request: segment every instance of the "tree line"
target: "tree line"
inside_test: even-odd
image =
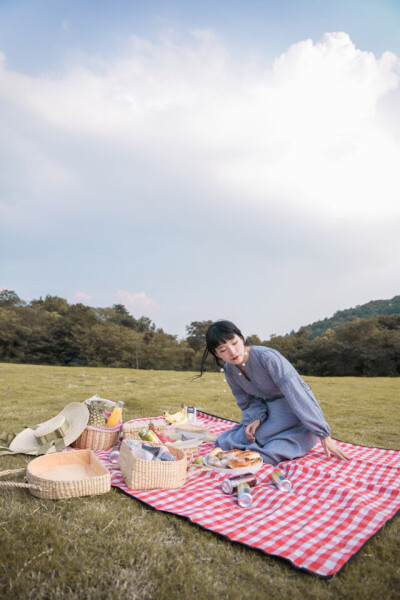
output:
[[[123,304],[116,304],[107,308],[93,308],[80,303],[72,304],[60,297],[48,295],[28,303],[21,299],[15,291],[3,290],[0,294],[0,362],[78,366],[181,370],[193,371],[199,369],[205,345],[205,332],[212,321],[194,321],[186,327],[186,338],[181,340],[157,327],[148,317],[134,318]],[[255,333],[248,338],[250,344],[268,346],[279,350],[303,375],[336,376],[400,376],[400,314],[382,314],[377,316],[353,319],[335,328],[325,328],[320,336],[306,327],[285,336],[272,336],[270,340],[264,342]],[[209,359],[205,370],[215,370],[214,362]]]
[[[376,316],[391,315],[400,315],[400,294],[388,300],[379,300],[371,301],[362,305],[358,305],[355,307],[335,312],[332,317],[317,321],[307,326],[307,337],[311,339],[322,336],[329,329],[335,330],[344,324]]]

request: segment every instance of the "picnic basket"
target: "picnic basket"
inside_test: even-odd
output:
[[[122,420],[119,424],[113,427],[106,427],[91,425],[87,425],[81,435],[72,443],[73,447],[80,449],[106,450],[116,445],[122,428]],[[104,413],[107,418],[111,413],[116,404],[115,402],[108,400],[101,399],[101,401],[106,407]],[[95,397],[85,400],[85,404],[89,405],[92,402],[100,400]]]
[[[162,419],[152,419],[148,420],[142,420],[127,422],[122,425],[122,436],[125,441],[131,439],[139,441],[141,440],[139,432],[142,428],[147,427],[152,423],[153,424],[155,433],[166,434],[168,435],[167,423]],[[174,447],[181,450],[186,454],[192,454],[198,451],[199,441],[194,439],[192,443],[188,441],[181,447],[178,442],[177,444],[173,443]]]
[[[119,468],[123,476],[127,486],[131,489],[143,490],[152,489],[171,489],[178,488],[184,485],[188,476],[187,469],[187,461],[185,453],[181,450],[167,444],[165,445],[172,454],[176,457],[176,461],[147,460],[138,458],[134,456],[125,440],[121,444],[119,459]]]
[[[111,490],[111,479],[110,474],[90,449],[86,449],[45,455],[36,458],[29,463],[26,469],[27,484],[13,481],[0,482],[0,486],[28,488],[33,495],[45,499],[61,499],[103,494]],[[25,468],[20,469],[4,471],[0,475],[10,475],[24,472]]]
[[[162,419],[157,419],[151,420],[142,420],[127,422],[123,424],[122,429],[122,433],[123,439],[129,439],[140,440],[139,432],[142,428],[147,427],[152,423],[154,426],[155,432],[166,433],[167,431],[167,426],[166,422]]]

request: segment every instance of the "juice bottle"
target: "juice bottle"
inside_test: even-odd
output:
[[[124,405],[124,401],[118,401],[116,406],[114,408],[107,422],[107,427],[112,427],[120,423],[121,419],[122,409]]]

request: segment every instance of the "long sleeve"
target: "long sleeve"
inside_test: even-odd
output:
[[[283,394],[290,407],[298,418],[310,432],[320,438],[324,438],[331,435],[331,431],[329,425],[325,420],[321,409],[309,386],[302,380],[300,376],[290,363],[282,356],[278,352],[274,352],[262,357],[263,366],[268,370],[271,377],[276,385]]]
[[[247,426],[255,420],[259,418],[261,422],[265,421],[268,415],[268,407],[264,400],[251,395],[246,392],[235,383],[231,375],[229,374],[228,369],[225,369],[225,377],[238,405],[242,412],[242,425]]]

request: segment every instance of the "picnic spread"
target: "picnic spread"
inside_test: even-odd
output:
[[[339,442],[351,458],[345,462],[335,457],[327,458],[319,441],[305,456],[273,465],[264,462],[258,452],[237,450],[224,451],[215,444],[217,437],[234,426],[235,422],[184,406],[172,413],[122,422],[123,403],[105,400],[96,395],[81,403],[71,403],[52,419],[24,431],[9,440],[0,453],[23,453],[37,455],[26,468],[15,471],[26,472],[27,483],[4,482],[0,485],[28,488],[33,495],[43,498],[75,498],[108,492],[112,486],[155,509],[177,515],[230,540],[287,560],[295,567],[326,578],[334,576],[400,509],[400,451],[366,447]],[[0,475],[9,475],[14,471],[5,471]]]

